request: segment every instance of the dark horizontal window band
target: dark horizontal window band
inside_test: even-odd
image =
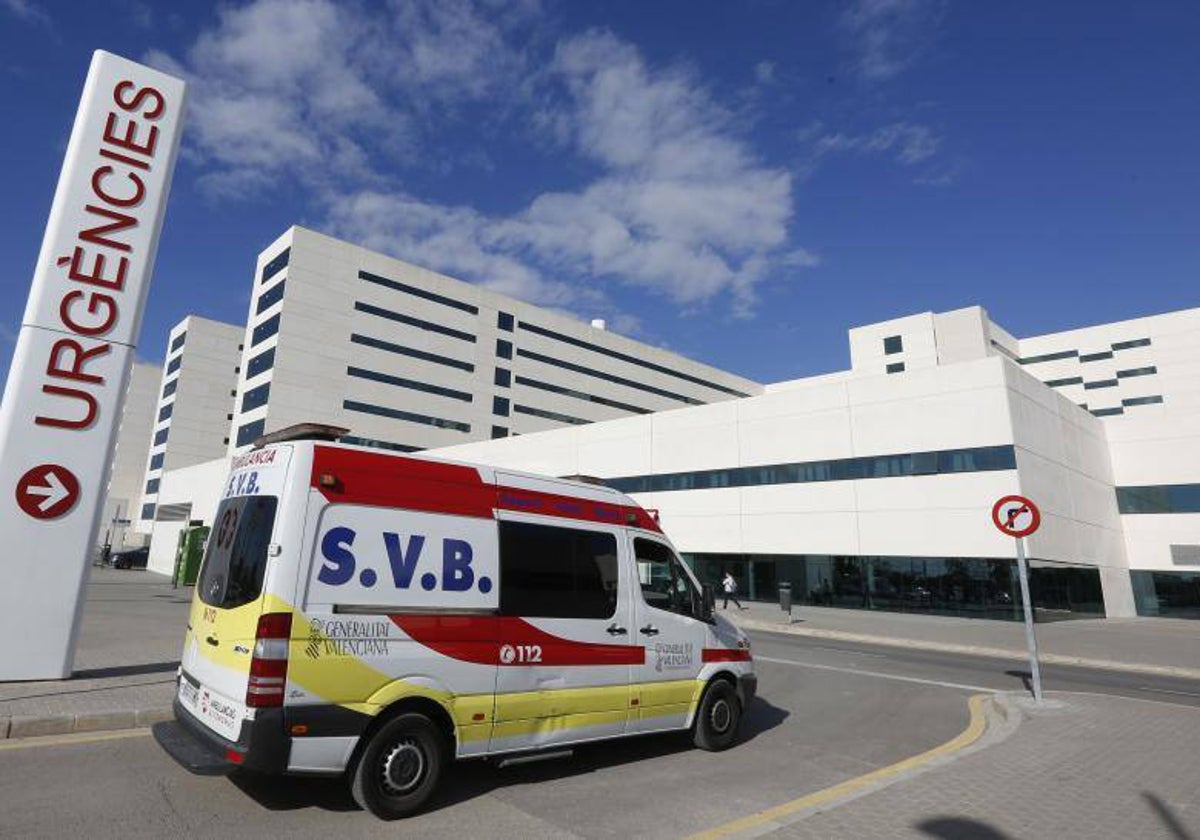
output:
[[[1116,374],[1117,378],[1129,378],[1156,374],[1157,370],[1156,366],[1147,366],[1145,367],[1137,368],[1118,371]]]
[[[516,384],[538,389],[602,405],[637,414],[650,414],[650,410],[621,402],[589,394],[564,387],[518,375],[515,378]]]
[[[409,389],[451,398],[465,402],[471,402],[474,397],[470,393],[403,378],[352,366],[347,368],[347,375]]]
[[[606,484],[626,493],[659,492],[853,480],[879,478],[1012,470],[1016,468],[1015,449],[1011,444],[999,446],[851,458],[822,461],[791,463],[689,472],[624,477],[605,479]]]
[[[1127,398],[1122,400],[1122,406],[1133,406],[1155,404],[1160,404],[1165,401],[1161,395],[1152,395],[1143,397]]]
[[[383,407],[351,400],[345,400],[342,407],[346,410],[353,411],[405,421],[463,432],[469,432],[471,428],[469,424],[391,408]]]
[[[455,368],[469,372],[473,372],[475,368],[474,364],[427,352],[358,334],[352,334],[350,338],[351,342],[381,350]]]
[[[1117,379],[1110,379],[1084,383],[1084,390],[1093,390],[1105,388],[1114,387],[1119,384]]]
[[[378,449],[408,453],[423,451],[423,448],[415,446],[374,439],[365,438],[354,436],[343,436],[338,440],[341,443],[369,448]]]
[[[746,397],[751,395],[732,388],[716,384],[701,378],[667,368],[648,361],[566,335],[522,321],[518,325],[519,329],[525,330],[626,362],[737,397]]]
[[[513,412],[573,425],[584,425],[593,421],[591,421],[555,412],[539,409],[517,404],[513,406]]]
[[[1176,485],[1161,485],[1116,487],[1116,493],[1119,511],[1123,514],[1159,514],[1182,513],[1200,513],[1200,484],[1180,484]]]
[[[1124,414],[1124,407],[1108,407],[1110,408],[1090,409],[1090,413],[1097,417],[1114,416]]]
[[[1060,351],[1036,356],[1020,358],[1016,360],[1023,365],[1052,361],[1070,358],[1076,358],[1080,355],[1077,350],[1069,350],[1067,351]]]
[[[614,375],[543,355],[539,353],[518,348],[516,352],[518,356],[576,372],[675,400],[691,405],[699,405],[704,404],[699,400],[688,397]]]
[[[290,246],[264,265],[261,273],[260,284],[265,283],[273,277],[280,271],[288,265],[290,256]]]
[[[478,307],[429,291],[364,271],[359,271],[358,275],[360,279],[394,290],[469,313],[473,315],[478,314]]]
[[[1124,341],[1111,344],[1111,350],[1117,351],[1139,347],[1150,346],[1152,343],[1150,338],[1139,339]]]
[[[1044,384],[1049,387],[1060,387],[1079,384],[1083,384],[1083,379],[1079,376],[1071,377],[1052,380],[1048,380]]]
[[[1080,362],[1090,362],[1114,358],[1112,350],[1080,355]]]
[[[355,302],[355,310],[427,331],[436,333],[472,343],[476,343],[476,337],[469,333],[399,313],[369,304],[361,302]]]

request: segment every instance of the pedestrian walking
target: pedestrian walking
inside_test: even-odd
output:
[[[737,583],[731,573],[727,569],[722,584],[724,599],[722,609],[727,609],[729,600],[733,600],[738,609],[746,609],[736,597]]]

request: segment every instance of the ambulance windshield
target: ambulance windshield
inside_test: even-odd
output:
[[[226,608],[238,607],[256,600],[261,593],[278,499],[270,496],[244,496],[225,499],[217,511],[214,528],[209,540],[197,588],[202,601],[211,606]]]

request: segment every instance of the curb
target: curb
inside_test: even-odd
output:
[[[0,740],[140,728],[148,727],[155,723],[173,719],[173,710],[168,707],[108,712],[84,713],[70,715],[16,716],[0,718]]]
[[[754,619],[738,617],[729,619],[741,628],[782,634],[894,647],[925,650],[973,656],[1028,661],[1028,653],[1023,650],[977,646],[879,636],[847,632],[790,626]],[[1200,669],[1169,666],[1160,666],[1069,656],[1039,652],[1039,659],[1041,663],[1187,679],[1200,680]]]

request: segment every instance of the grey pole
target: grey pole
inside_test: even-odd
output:
[[[1017,537],[1016,541],[1019,578],[1023,608],[1025,629],[1031,669],[1033,690],[1035,702],[1040,704],[1042,700],[1042,688],[1030,593],[1024,539]]]

